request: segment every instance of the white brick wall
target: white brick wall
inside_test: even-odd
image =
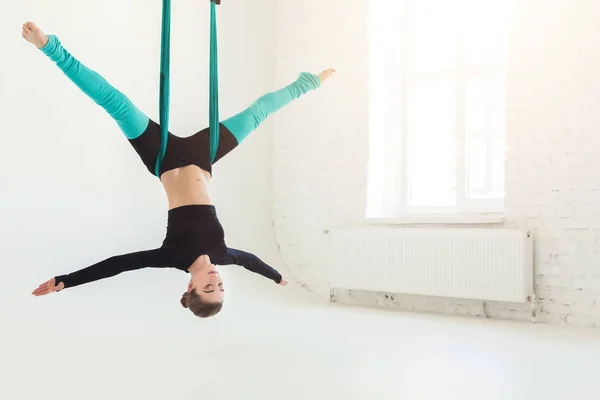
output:
[[[511,52],[508,93],[509,102],[506,201],[506,226],[531,229],[535,236],[535,283],[539,304],[538,321],[595,327],[600,315],[596,302],[600,289],[600,27],[600,4],[595,0],[528,0],[515,2],[515,38]],[[295,103],[275,117],[273,200],[276,235],[283,258],[297,279],[319,295],[328,296],[328,245],[324,230],[332,226],[361,224],[364,212],[368,147],[367,2],[363,0],[278,2],[277,82],[285,83],[301,70],[315,71],[331,66],[338,70],[337,76],[322,89]],[[531,319],[529,305],[425,298],[417,296],[374,294],[353,292],[342,296],[342,301],[403,309],[522,320]]]

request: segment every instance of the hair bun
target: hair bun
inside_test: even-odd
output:
[[[184,293],[182,296],[181,301],[180,299],[181,304],[184,308],[188,308],[187,295],[187,293]]]

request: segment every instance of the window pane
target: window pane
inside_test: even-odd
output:
[[[492,157],[491,186],[488,194],[490,198],[499,199],[503,199],[505,195],[504,188],[505,190],[505,169],[506,147],[506,143],[504,138],[492,139]]]
[[[460,8],[459,25],[461,29],[461,39],[464,45],[466,67],[477,67],[488,64],[505,62],[508,53],[509,37],[509,14],[510,0],[459,0]]]
[[[499,71],[468,78],[466,86],[466,132],[468,137],[478,136],[491,137],[505,136],[506,110],[505,102],[506,86],[506,80],[504,71]]]
[[[456,128],[457,107],[456,100],[456,81],[451,79],[440,79],[417,82],[413,82],[410,87],[407,125],[408,131],[408,191],[409,195],[408,202],[409,206],[451,206],[456,204]]]
[[[505,172],[505,154],[506,148],[504,139],[492,138],[469,138],[467,142],[467,190],[468,188],[467,198],[472,200],[493,199],[504,199]]]
[[[457,30],[459,26],[451,14],[456,14],[457,9],[449,0],[420,0],[411,2],[409,22],[409,52],[410,68],[412,72],[417,73],[437,71],[445,69],[455,68],[457,64]]]
[[[503,198],[504,181],[505,131],[506,119],[505,94],[505,76],[501,71],[468,79],[466,89],[466,106],[465,115],[467,166],[467,198],[474,199],[498,199]]]
[[[487,140],[482,138],[470,138],[467,142],[467,166],[468,174],[467,178],[468,182],[468,199],[481,198],[485,195],[487,187],[487,181],[486,177],[487,167]]]

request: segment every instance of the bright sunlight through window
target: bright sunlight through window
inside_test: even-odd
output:
[[[505,0],[380,0],[371,2],[370,25],[371,57],[371,128],[371,160],[369,174],[368,216],[377,218],[402,216],[408,214],[446,214],[501,213],[504,194],[506,104],[506,64],[508,55],[510,2]]]

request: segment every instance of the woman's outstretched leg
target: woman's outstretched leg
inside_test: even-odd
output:
[[[64,48],[56,36],[52,35],[46,36],[34,23],[28,22],[23,25],[22,35],[25,39],[33,44],[51,59],[63,71],[66,76],[94,101],[108,112],[115,120],[128,139],[135,139],[143,133],[149,124],[149,118],[143,113],[122,93],[109,84],[101,75],[83,65]]]
[[[318,75],[311,74],[305,72],[301,73],[297,80],[282,89],[263,95],[253,103],[245,110],[222,122],[222,123],[233,135],[239,144],[269,116],[294,100],[297,99],[311,90],[319,88],[322,83],[333,74],[334,70],[330,68]]]

